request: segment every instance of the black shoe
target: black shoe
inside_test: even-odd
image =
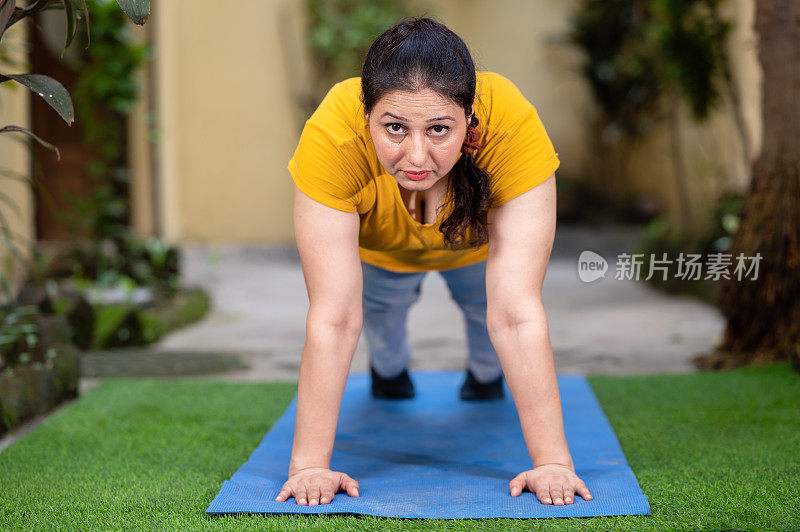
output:
[[[387,379],[379,376],[371,365],[371,386],[373,398],[400,399],[413,398],[415,394],[414,386],[406,369],[396,377]]]
[[[486,383],[481,383],[476,380],[472,372],[468,368],[465,380],[460,391],[460,398],[465,401],[474,400],[483,400],[500,399],[504,397],[503,378],[502,373],[496,380]]]

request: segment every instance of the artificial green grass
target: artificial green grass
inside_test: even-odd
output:
[[[105,380],[100,387],[55,414],[0,455],[0,528],[33,530],[144,529],[390,530],[596,530],[800,530],[798,483],[800,476],[800,377],[787,363],[715,373],[629,377],[590,377],[590,381],[618,437],[629,462],[651,504],[652,516],[545,519],[418,520],[390,519],[368,516],[275,516],[269,515],[207,516],[203,513],[222,485],[248,457],[271,424],[280,416],[296,391],[293,383],[252,384],[203,381]]]

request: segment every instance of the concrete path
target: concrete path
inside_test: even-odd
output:
[[[614,226],[592,229],[559,225],[543,291],[557,371],[590,374],[636,374],[695,371],[688,361],[694,354],[710,349],[721,337],[724,321],[716,309],[690,297],[666,295],[641,282],[614,280],[615,255],[630,249],[640,229]],[[213,311],[201,322],[172,333],[151,349],[162,351],[207,351],[231,353],[241,357],[251,368],[219,374],[219,378],[250,381],[297,380],[303,342],[308,301],[296,248],[261,248],[234,246],[186,245],[183,249],[183,273],[186,284],[201,284],[212,293]],[[412,368],[441,369],[464,369],[466,351],[463,315],[448,294],[445,282],[437,272],[430,272],[423,282],[421,299],[410,309],[408,327],[413,351]],[[577,273],[578,255],[587,248],[607,258],[611,269],[606,278],[590,283],[581,282]],[[366,341],[362,334],[354,356],[351,372],[369,371]]]
[[[197,378],[200,373],[226,367],[240,368],[213,374],[214,379],[253,381],[296,381],[303,347],[308,300],[296,248],[189,245],[182,247],[184,283],[202,285],[211,293],[213,309],[203,321],[173,332],[159,343],[144,349],[87,354],[85,362],[96,373],[85,371],[80,383],[81,396],[96,386],[103,375],[123,374],[160,376],[171,378]],[[613,375],[695,371],[689,360],[694,354],[710,349],[720,340],[725,322],[715,308],[689,297],[666,295],[641,282],[614,280],[614,263],[619,252],[630,251],[640,231],[635,228],[612,226],[601,228],[571,227],[560,223],[543,290],[557,372]],[[413,350],[412,369],[463,369],[467,355],[463,316],[448,294],[445,282],[437,272],[430,272],[423,282],[421,299],[410,309],[408,328]],[[605,278],[586,284],[578,278],[577,259],[583,250],[591,250],[608,259],[610,270]],[[42,422],[51,412],[32,420],[0,439],[0,452]],[[351,365],[352,372],[368,371],[367,345],[362,334]],[[235,358],[228,364],[221,357]]]

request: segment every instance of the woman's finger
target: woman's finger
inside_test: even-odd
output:
[[[279,502],[283,502],[284,501],[291,495],[292,491],[287,487],[283,487],[278,495],[275,500]]]
[[[309,505],[315,505],[319,504],[320,494],[320,489],[318,485],[312,483],[312,484],[308,491],[308,501]]]
[[[340,482],[339,486],[347,492],[349,496],[354,497],[359,497],[359,485],[357,481],[356,481],[346,474],[342,474],[340,478]]]
[[[545,503],[550,504],[555,504],[556,494],[555,496],[556,485],[550,482],[545,483],[546,486],[544,490],[544,499]]]
[[[307,505],[307,489],[306,485],[302,485],[296,489],[295,496],[297,504],[302,505]]]
[[[563,488],[564,503],[566,504],[570,504],[573,502],[574,498],[574,492],[572,488],[568,485],[564,485]]]
[[[330,487],[326,487],[321,490],[320,504],[326,504],[330,502],[334,499],[335,490]]]
[[[527,476],[525,472],[523,472],[514,477],[509,483],[509,488],[512,496],[516,497],[520,495],[524,489],[526,485],[527,480]]]
[[[550,485],[543,481],[537,484],[537,494],[539,497],[541,502],[545,504],[552,504],[552,499],[550,495]]]
[[[563,492],[560,483],[555,484],[551,484],[550,491],[550,495],[553,500],[553,504],[558,505],[564,505],[563,498]]]
[[[590,492],[586,486],[585,483],[579,480],[576,484],[576,492],[585,500],[591,500],[592,496]]]

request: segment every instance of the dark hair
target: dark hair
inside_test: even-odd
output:
[[[365,113],[369,113],[382,96],[391,91],[415,91],[431,89],[462,107],[468,116],[475,99],[476,91],[476,70],[467,46],[459,36],[442,24],[429,18],[404,18],[383,33],[372,43],[365,57],[361,75],[362,95]],[[487,218],[491,192],[490,174],[477,166],[473,154],[463,153],[451,171],[448,187],[448,200],[453,206],[450,215],[441,223],[439,228],[449,248],[463,247],[465,234],[470,226],[475,229],[475,237],[468,244],[475,247],[485,244],[488,240]],[[478,126],[478,118],[474,113],[469,125]]]

